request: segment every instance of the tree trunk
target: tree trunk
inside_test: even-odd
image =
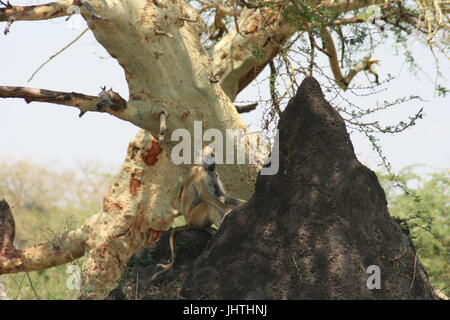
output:
[[[232,102],[217,82],[211,80],[211,76],[216,75],[211,58],[202,47],[199,39],[202,25],[200,16],[189,4],[181,0],[172,1],[110,0],[107,7],[98,2],[92,4],[96,12],[108,21],[92,19],[90,13],[83,8],[82,12],[96,38],[124,69],[130,93],[126,109],[106,111],[143,128],[129,145],[126,158],[120,171],[104,199],[103,210],[86,221],[81,228],[52,243],[15,251],[15,256],[0,254],[0,273],[8,273],[37,270],[68,262],[84,254],[86,258],[83,288],[87,296],[94,298],[101,297],[113,288],[130,256],[140,247],[157,240],[161,230],[168,230],[173,220],[173,210],[170,204],[172,188],[186,172],[188,165],[175,165],[171,162],[170,153],[175,144],[168,138],[162,147],[154,137],[159,135],[161,111],[167,114],[167,136],[180,127],[186,129],[194,136],[194,121],[202,121],[202,129],[215,128],[225,134],[225,129],[246,129]],[[218,169],[227,190],[232,194],[247,200],[252,193],[255,168],[245,165],[219,165]],[[69,6],[72,1],[63,1],[55,9],[54,16],[62,14],[61,5]],[[48,6],[41,10],[35,8],[29,13],[50,15]],[[188,22],[179,18],[186,18],[199,22]]]
[[[124,70],[129,88],[129,101],[119,107],[102,110],[143,128],[129,145],[125,162],[104,199],[103,210],[86,221],[83,226],[47,244],[20,250],[13,248],[14,256],[0,251],[0,274],[37,270],[70,261],[84,255],[86,259],[84,274],[84,288],[89,297],[101,297],[114,286],[129,258],[139,247],[157,240],[160,232],[169,228],[173,220],[173,211],[170,205],[171,189],[186,172],[188,165],[174,165],[169,158],[175,143],[168,140],[161,146],[154,137],[159,135],[161,113],[167,114],[167,136],[179,128],[187,129],[193,137],[195,120],[202,121],[203,129],[214,128],[224,133],[226,129],[246,129],[232,102],[238,92],[254,79],[262,69],[279,51],[281,46],[297,29],[287,24],[280,13],[268,21],[261,18],[261,10],[246,9],[239,23],[240,29],[247,32],[245,36],[233,30],[217,44],[211,57],[200,44],[200,35],[204,26],[197,11],[183,0],[108,0],[104,1],[83,1],[91,6],[81,5],[81,12],[97,40],[117,60]],[[84,2],[64,0],[48,4],[25,7],[13,6],[0,9],[0,21],[48,19],[66,15],[70,5],[80,5]],[[253,192],[256,168],[247,164],[236,165],[219,165],[218,169],[227,190],[233,195],[247,200]],[[60,93],[53,95],[44,90],[25,91],[0,88],[0,97],[22,97],[28,101],[47,101],[79,107],[83,112],[97,110],[92,97]],[[317,6],[343,12],[377,3],[384,3],[384,0],[362,1],[325,1]],[[254,54],[255,49],[265,51],[262,59],[257,59]],[[80,106],[81,99],[89,105],[87,109]],[[270,17],[270,9],[266,9],[266,17]]]

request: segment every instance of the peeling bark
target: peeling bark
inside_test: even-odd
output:
[[[124,163],[103,201],[103,210],[89,219],[78,229],[70,232],[49,243],[26,249],[17,250],[18,257],[9,256],[2,251],[0,255],[0,274],[43,269],[68,262],[84,255],[86,259],[84,267],[84,295],[96,298],[101,297],[114,286],[130,256],[140,247],[157,240],[161,231],[167,230],[171,225],[175,214],[170,204],[172,188],[180,177],[186,175],[187,165],[174,165],[170,159],[170,153],[175,143],[167,140],[162,147],[155,138],[160,133],[160,115],[163,111],[167,115],[166,126],[166,136],[170,135],[176,128],[185,128],[193,135],[194,120],[203,120],[203,129],[216,128],[223,132],[227,129],[246,129],[232,102],[239,91],[252,81],[263,68],[280,51],[280,46],[297,30],[283,20],[278,13],[256,9],[244,9],[240,19],[240,31],[244,36],[232,31],[217,44],[212,58],[207,54],[199,40],[203,25],[199,13],[183,0],[107,0],[107,7],[100,1],[87,1],[104,20],[96,19],[84,6],[81,11],[96,39],[117,60],[124,70],[130,93],[127,109],[109,112],[142,128],[129,146]],[[60,1],[48,4],[26,7],[0,8],[0,21],[19,20],[44,20],[67,15],[67,8],[71,5],[79,5],[80,1]],[[226,189],[233,195],[247,200],[253,192],[254,168],[248,165],[219,165],[218,170]],[[321,5],[344,11],[385,1],[323,1]],[[91,110],[98,102],[98,98],[85,96],[82,102]],[[69,97],[70,105],[74,105],[79,98],[63,92],[63,97]],[[255,58],[254,49],[263,50],[266,54],[259,60]],[[222,74],[220,83],[210,82],[211,75]],[[48,102],[64,104],[60,100]],[[2,239],[11,239],[10,235]]]

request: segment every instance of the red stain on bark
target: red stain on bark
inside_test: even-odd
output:
[[[150,148],[143,153],[142,158],[145,163],[149,166],[154,166],[158,159],[157,158],[157,157],[162,151],[162,149],[158,142],[156,140],[152,140],[152,144],[151,148]]]
[[[155,243],[160,237],[161,233],[162,232],[157,230],[151,229],[149,229],[148,232],[150,233],[150,237],[148,241],[148,245]]]
[[[130,186],[130,192],[132,196],[136,196],[138,192],[138,190],[141,185],[141,181],[136,177],[136,173],[132,173],[131,175]]]
[[[113,203],[112,205],[114,209],[121,211],[123,208],[119,203]]]
[[[109,211],[114,210],[122,211],[123,209],[123,207],[120,202],[116,202],[112,201],[109,197],[104,197],[103,202],[103,210],[107,212],[111,212]]]

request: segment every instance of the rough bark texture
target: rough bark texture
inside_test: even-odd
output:
[[[414,247],[399,225],[390,217],[384,192],[379,183],[375,174],[357,160],[343,120],[324,98],[321,88],[315,79],[307,78],[282,114],[280,122],[280,170],[276,176],[258,176],[255,193],[246,205],[228,215],[217,234],[209,241],[200,256],[194,261],[195,252],[187,260],[182,257],[187,247],[196,246],[203,248],[208,238],[198,233],[188,236],[180,234],[177,243],[181,250],[180,259],[174,272],[156,284],[159,297],[176,298],[173,287],[184,288],[177,293],[185,298],[222,299],[436,299],[422,264],[417,259]],[[367,284],[368,277],[367,268],[372,265],[380,266],[381,273],[381,289],[368,289]],[[141,295],[150,292],[145,279],[150,278],[156,268],[150,266],[145,274],[142,269],[135,269],[139,274]],[[156,262],[169,257],[166,240],[152,250]],[[135,274],[128,272],[134,280]]]
[[[265,21],[258,10],[246,10],[240,22],[241,30],[251,33],[244,37],[233,31],[217,44],[211,57],[199,43],[203,25],[197,11],[184,0],[106,0],[106,6],[104,1],[87,1],[104,20],[94,19],[84,4],[80,11],[99,43],[117,60],[124,70],[130,93],[125,109],[105,111],[143,128],[130,144],[124,164],[104,200],[103,210],[84,223],[82,227],[66,234],[52,242],[31,248],[18,250],[19,258],[0,251],[0,274],[37,270],[68,262],[83,255],[86,259],[83,287],[91,298],[102,297],[103,293],[114,287],[129,258],[139,247],[157,240],[160,232],[169,228],[173,219],[170,203],[170,191],[175,182],[186,173],[187,166],[175,166],[168,158],[175,143],[168,141],[161,147],[153,137],[159,134],[159,122],[161,111],[167,114],[167,137],[176,129],[184,128],[193,133],[194,120],[203,120],[203,129],[215,128],[223,132],[227,129],[247,129],[239,117],[231,100],[244,88],[279,51],[279,46],[297,30],[286,24],[281,15],[267,15],[274,21]],[[19,6],[0,8],[0,21],[41,20],[64,16],[71,5],[81,5],[79,0],[65,0],[47,4],[23,7]],[[253,167],[248,165],[219,165],[218,169],[226,187],[232,195],[248,200],[253,191]],[[357,1],[341,0],[337,1],[324,1],[320,6],[343,12],[377,3],[384,3],[384,0]],[[257,61],[253,53],[255,48],[266,52],[264,61]],[[210,80],[211,76],[223,72],[220,84]],[[78,101],[69,100],[65,94],[62,101],[75,106]],[[32,90],[34,97],[39,97],[46,92]],[[93,100],[88,97],[84,103],[93,108]],[[62,104],[58,97],[51,102]],[[16,93],[1,97],[20,96]]]
[[[84,245],[80,230],[71,231],[63,234],[56,238],[51,242],[24,249],[16,249],[14,245],[15,229],[15,223],[9,204],[4,200],[0,200],[0,274],[15,272],[39,270],[66,263],[83,256],[83,249]]]
[[[158,240],[159,232],[169,228],[173,220],[173,211],[170,205],[171,189],[186,172],[188,165],[174,165],[170,160],[170,151],[176,143],[168,138],[163,147],[152,137],[159,134],[159,116],[161,112],[167,113],[167,137],[177,128],[185,128],[193,135],[194,120],[202,121],[203,130],[214,127],[224,133],[226,129],[246,129],[233,104],[219,84],[210,82],[209,77],[215,73],[209,56],[200,44],[201,20],[197,12],[187,2],[180,0],[155,2],[140,0],[110,0],[107,7],[97,2],[92,2],[93,7],[108,21],[95,20],[85,9],[81,11],[95,37],[112,56],[116,58],[125,71],[130,93],[126,109],[118,111],[116,116],[129,121],[146,130],[141,130],[130,144],[124,164],[104,199],[103,210],[89,219],[80,228],[57,240],[57,245],[50,243],[22,250],[20,258],[6,256],[0,257],[0,274],[37,270],[68,262],[84,254],[86,261],[84,267],[83,288],[87,297],[98,298],[113,288],[130,256],[140,247]],[[225,186],[231,194],[248,200],[253,190],[252,169],[249,165],[219,165],[218,169],[223,178]],[[0,22],[11,11],[11,16],[18,20],[43,19],[63,15],[65,11],[60,9],[78,3],[73,1],[62,1],[52,5],[46,5],[29,8],[0,9]],[[184,22],[179,18],[191,18],[200,22]],[[54,10],[49,17],[46,13],[41,15],[42,11]]]

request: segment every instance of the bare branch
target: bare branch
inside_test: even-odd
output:
[[[74,92],[63,92],[32,88],[9,86],[0,86],[0,98],[23,98],[27,103],[34,102],[45,102],[68,106],[77,107],[80,111],[80,117],[87,111],[104,111],[98,106],[105,102],[101,98]],[[111,107],[120,106],[123,108],[126,107],[126,101],[118,94],[111,90],[107,92],[112,104],[107,106]]]
[[[35,246],[31,248],[23,249],[16,249],[13,244],[15,232],[15,225],[12,213],[8,204],[4,199],[0,203],[0,275],[10,273],[24,272],[40,270],[59,265],[72,261],[82,256],[84,252],[84,240],[79,230],[66,233],[48,243]]]
[[[271,98],[274,109],[278,115],[279,114],[281,113],[279,103],[278,95],[276,89],[276,76],[278,72],[277,71],[275,65],[273,61],[269,62],[270,71],[270,75],[269,82]]]
[[[338,86],[344,90],[347,90],[350,83],[357,74],[362,71],[368,71],[375,75],[375,82],[378,82],[378,77],[377,73],[373,70],[372,66],[380,61],[375,60],[368,57],[364,58],[360,63],[354,65],[354,67],[350,70],[346,76],[343,75],[341,69],[339,65],[339,61],[335,45],[331,35],[326,27],[322,27],[320,31],[321,36],[323,41],[324,48],[328,54],[330,66],[336,83]]]
[[[12,6],[10,2],[9,1],[9,0],[6,2],[6,3],[2,1],[0,1],[0,5],[1,4],[6,7],[9,8],[13,7]]]
[[[56,18],[68,15],[67,9],[72,5],[78,4],[78,0],[63,0],[45,4],[26,6],[18,6],[10,5],[0,9],[0,21],[8,21],[13,20],[17,21],[22,20],[44,20]]]
[[[333,20],[331,24],[335,26],[348,25],[346,24],[362,23],[367,22],[366,20],[361,18],[355,17],[351,17],[349,18],[345,18],[341,19]]]
[[[107,19],[100,16],[90,4],[86,1],[80,1],[81,5],[83,5],[90,14],[90,15],[92,19],[96,19],[104,21],[108,21]]]
[[[161,146],[164,142],[166,130],[167,126],[166,125],[167,116],[166,112],[161,112],[160,115],[160,128],[158,141]]]
[[[98,96],[100,100],[101,101],[96,104],[97,110],[97,111],[102,112],[106,112],[107,108],[115,111],[119,111],[124,109],[128,106],[127,105],[126,101],[122,98],[121,98],[119,94],[113,91],[112,88],[108,90],[106,90],[106,86],[104,86]]]
[[[39,71],[48,63],[53,59],[64,51],[76,42],[88,31],[89,31],[89,28],[87,28],[83,31],[73,40],[57,52],[51,56],[42,64],[35,70],[31,76],[27,81],[28,82],[30,82]]]
[[[223,70],[223,75],[220,80],[223,90],[233,101],[238,93],[254,80],[273,58],[278,55],[283,44],[295,33],[309,28],[309,25],[295,26],[287,21],[282,13],[283,9],[275,6],[270,7],[264,6],[261,2],[251,1],[239,1],[243,8],[239,18],[239,33],[236,28],[227,33],[214,47],[213,54],[213,59],[215,70]],[[323,1],[315,7],[343,13],[373,5],[384,5],[386,0],[369,0],[365,1],[355,0],[339,0],[337,1]],[[349,20],[339,20],[336,25],[359,21]],[[294,4],[280,1],[278,5],[286,7]],[[258,48],[258,58],[255,59],[255,48]],[[399,2],[396,0],[389,0],[389,2]]]
[[[246,113],[255,110],[258,104],[259,103],[251,103],[253,104],[243,105],[241,106],[235,105],[235,107],[238,113]]]
[[[310,32],[308,32],[308,34],[312,47],[319,50],[321,52],[329,57],[330,57],[330,54],[323,48],[318,45],[312,33]]]
[[[326,27],[321,27],[320,33],[323,43],[324,48],[328,54],[330,66],[335,80],[338,85],[345,90],[348,86],[349,83],[346,80],[341,71],[339,64],[336,47],[333,40],[331,35]]]

